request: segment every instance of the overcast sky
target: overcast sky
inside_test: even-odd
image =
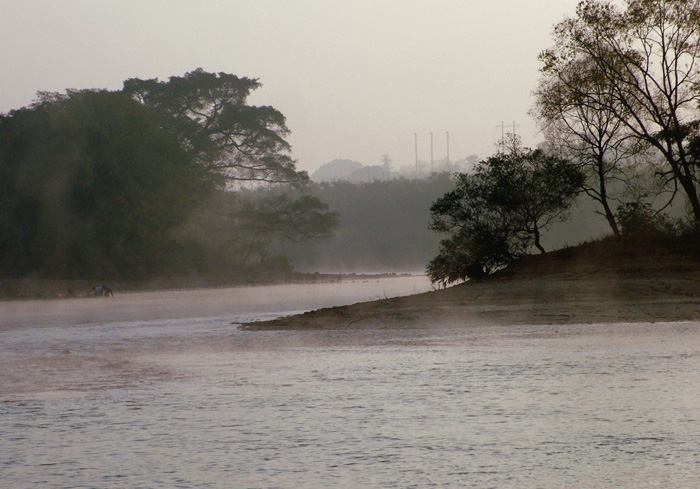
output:
[[[574,12],[578,0],[138,0],[0,0],[0,113],[30,104],[39,90],[62,91],[68,88],[97,88],[120,89],[125,78],[166,78],[199,68],[257,78],[264,84],[249,101],[257,105],[272,105],[286,115],[294,154],[300,168],[311,172],[332,159],[349,158],[367,165],[380,164],[383,153],[391,156],[396,167],[415,163],[414,133],[418,134],[419,159],[430,161],[430,131],[434,132],[434,160],[446,157],[446,132],[450,133],[450,160],[476,153],[483,158],[493,153],[501,132],[501,123],[518,125],[516,130],[531,147],[541,140],[534,121],[527,115],[538,76],[537,54],[551,44],[552,25]]]

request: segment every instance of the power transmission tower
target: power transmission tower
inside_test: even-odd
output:
[[[515,123],[515,121],[513,121],[512,126],[512,133],[515,137],[516,133],[516,127],[520,127],[520,125]]]

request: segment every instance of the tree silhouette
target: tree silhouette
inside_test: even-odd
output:
[[[524,254],[533,246],[541,252],[546,252],[540,241],[542,230],[564,219],[583,181],[583,175],[578,166],[567,160],[547,155],[540,151],[520,147],[518,138],[510,138],[500,152],[477,165],[475,174],[459,174],[455,189],[436,201],[431,208],[432,221],[431,229],[449,235],[441,242],[439,255],[428,264],[427,272],[433,282],[449,283],[490,273],[505,265],[515,257]]]

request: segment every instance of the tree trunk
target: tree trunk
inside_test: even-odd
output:
[[[669,163],[676,181],[680,184],[685,193],[691,208],[696,224],[700,225],[700,200],[698,197],[696,184],[694,174],[690,164],[687,160],[687,154],[683,144],[683,139],[676,142],[677,153],[675,155],[672,147],[665,148],[658,146]]]
[[[535,244],[536,248],[543,254],[547,252],[545,250],[540,243],[540,234],[539,230],[537,226],[535,226],[533,232],[535,239]]]
[[[604,209],[606,218],[613,232],[615,238],[620,238],[621,234],[614,215],[611,210],[606,200],[603,204]]]
[[[700,200],[697,194],[697,189],[694,182],[691,177],[684,176],[678,179],[680,183],[685,192],[691,207],[695,220],[696,224],[700,224]]]
[[[598,176],[600,184],[600,202],[603,207],[606,218],[614,234],[615,238],[620,238],[620,232],[614,215],[607,201],[607,191],[605,182],[604,165],[604,161],[602,155],[598,157]]]

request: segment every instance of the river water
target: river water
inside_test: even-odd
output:
[[[375,281],[131,294],[119,294],[113,299],[0,302],[0,488],[8,488],[504,488],[700,488],[700,329],[696,323],[541,326],[482,326],[330,331],[248,332],[231,323],[339,304],[419,292],[429,289],[424,277]]]

